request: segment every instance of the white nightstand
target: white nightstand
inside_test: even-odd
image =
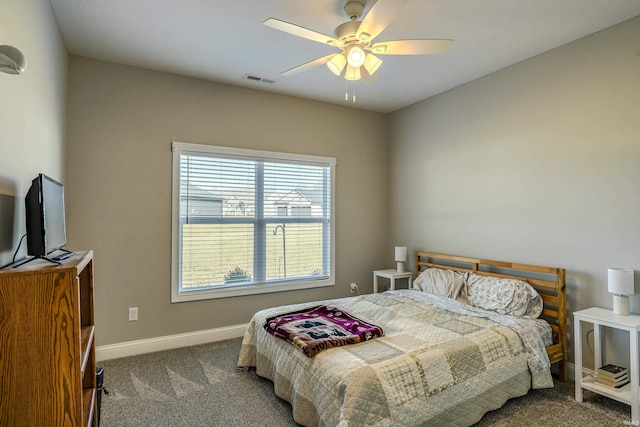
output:
[[[376,293],[378,292],[378,277],[386,278],[390,280],[390,290],[395,290],[395,279],[407,279],[408,283],[408,289],[411,289],[412,281],[412,277],[413,273],[409,271],[404,272],[400,273],[395,269],[390,269],[386,270],[377,270],[373,272],[373,292]]]
[[[640,330],[640,315],[629,315],[625,316],[613,314],[612,310],[596,307],[574,312],[575,376],[575,398],[578,403],[583,401],[583,388],[627,404],[631,406],[632,423],[639,422],[639,383],[638,334]],[[630,384],[618,391],[610,389],[595,382],[593,378],[589,376],[583,377],[582,370],[582,322],[592,323],[594,328],[594,357],[595,369],[602,367],[601,340],[601,326],[604,326],[629,332],[630,354],[629,372],[630,376]]]

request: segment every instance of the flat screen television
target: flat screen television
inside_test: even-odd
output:
[[[64,188],[62,184],[40,173],[32,182],[25,198],[26,218],[27,246],[28,255],[36,257],[45,257],[66,245],[66,228],[65,221]]]

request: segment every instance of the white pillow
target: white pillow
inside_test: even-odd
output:
[[[543,300],[536,290],[529,284],[520,280],[479,275],[474,273],[469,273],[467,278],[468,298],[469,304],[487,310],[494,311],[498,313],[527,318],[536,318],[541,315],[543,308]]]
[[[467,274],[445,269],[433,268],[428,268],[422,272],[413,282],[413,287],[420,291],[444,296],[467,303],[466,283],[465,279]]]

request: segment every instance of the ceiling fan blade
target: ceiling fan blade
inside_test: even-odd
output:
[[[445,53],[451,50],[455,40],[447,39],[415,39],[413,40],[399,40],[375,43],[369,49],[376,54],[399,55],[419,55]]]
[[[372,40],[378,35],[394,20],[397,15],[409,0],[378,0],[372,7],[363,20],[356,34],[356,38],[364,42]]]
[[[340,40],[300,26],[273,18],[269,18],[263,22],[263,24],[272,28],[303,38],[321,43],[339,47],[343,47],[343,43]]]
[[[290,76],[307,70],[318,66],[326,63],[335,56],[340,54],[331,54],[326,56],[325,56],[306,63],[295,67],[281,73],[281,75],[286,76]]]

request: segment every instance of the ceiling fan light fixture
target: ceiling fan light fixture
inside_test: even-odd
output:
[[[347,58],[341,53],[335,55],[331,60],[327,62],[327,66],[331,72],[338,76],[341,74],[347,63]]]
[[[382,60],[370,53],[365,56],[366,57],[365,61],[363,65],[369,75],[373,75],[375,73],[382,63]]]
[[[351,67],[353,66],[347,64],[345,75],[345,79],[351,81],[356,81],[361,79],[361,76],[360,67]]]
[[[354,45],[348,49],[347,56],[347,60],[348,64],[352,67],[357,68],[363,65],[365,61],[365,53],[363,49],[358,45]]]

